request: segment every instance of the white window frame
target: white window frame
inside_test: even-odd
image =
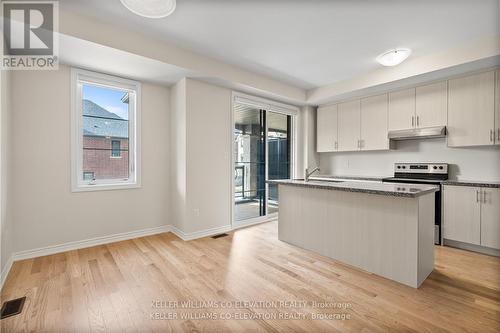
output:
[[[141,107],[141,86],[140,82],[86,70],[72,68],[71,73],[71,188],[72,192],[128,189],[141,187],[141,155],[140,151]],[[115,179],[104,179],[92,181],[83,181],[83,122],[82,113],[83,85],[85,83],[108,88],[123,90],[129,92],[129,178],[125,180]]]

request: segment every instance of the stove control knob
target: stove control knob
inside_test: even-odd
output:
[[[406,166],[402,166],[403,169],[406,169]]]
[[[401,166],[397,166],[397,169],[401,169]]]
[[[433,169],[436,170],[437,168],[437,166],[433,166]]]
[[[444,169],[443,166],[439,166],[439,169],[442,170]]]

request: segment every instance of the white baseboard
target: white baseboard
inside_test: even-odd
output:
[[[13,254],[13,260],[15,261],[34,258],[37,257],[74,250],[121,241],[141,237],[167,232],[171,231],[169,224],[163,226],[157,227],[122,233],[99,237],[78,241],[70,242],[62,244],[18,252]]]
[[[232,230],[232,226],[231,225],[227,225],[225,226],[212,228],[201,231],[193,232],[191,233],[187,233],[181,230],[174,226],[171,226],[171,232],[172,232],[177,236],[182,239],[182,240],[187,241],[214,235],[227,232]]]
[[[0,274],[0,291],[2,290],[4,283],[8,275],[13,264],[13,256],[11,255],[8,260],[5,266],[2,270]]]

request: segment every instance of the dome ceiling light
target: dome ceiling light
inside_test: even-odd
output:
[[[163,18],[168,16],[173,13],[176,7],[176,0],[120,0],[123,5],[129,10],[137,15],[149,18]]]
[[[399,49],[395,49],[385,52],[377,57],[376,60],[379,63],[384,66],[395,66],[401,63],[409,57],[411,53],[411,50],[407,48],[397,48]]]

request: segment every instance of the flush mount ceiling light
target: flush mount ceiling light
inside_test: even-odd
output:
[[[132,12],[138,15],[149,18],[163,18],[168,16],[173,13],[176,7],[176,0],[120,0],[123,5]]]
[[[377,57],[376,60],[379,63],[384,66],[394,66],[399,64],[403,62],[404,60],[408,58],[411,53],[411,50],[406,48],[398,48],[400,49],[396,49],[385,52]]]

